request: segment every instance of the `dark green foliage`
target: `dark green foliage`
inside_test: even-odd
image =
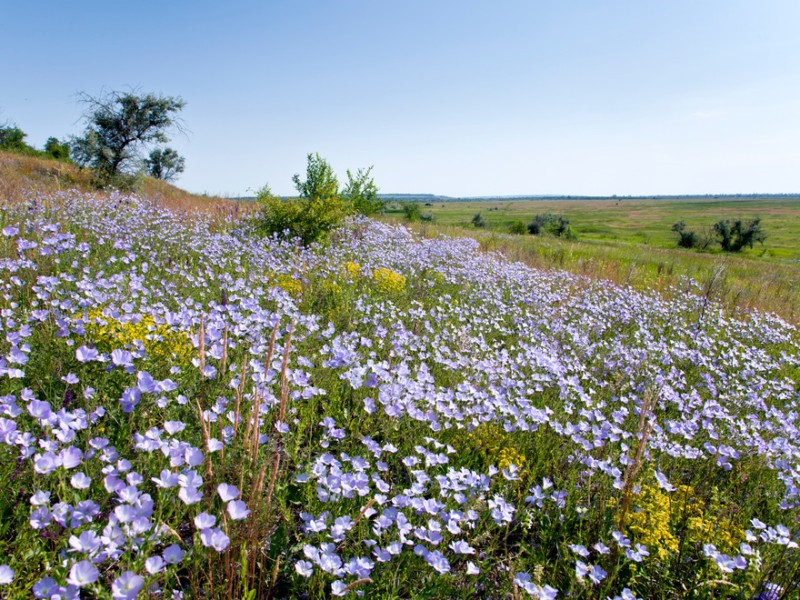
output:
[[[146,172],[152,177],[166,181],[172,181],[176,178],[178,174],[183,172],[185,167],[185,159],[178,154],[178,152],[171,148],[157,149],[151,151],[148,157],[144,162]]]
[[[5,126],[0,126],[0,150],[8,151],[31,156],[54,159],[67,162],[71,162],[69,144],[60,142],[56,137],[50,137],[45,144],[43,152],[24,142],[24,138],[28,135],[15,125],[7,125]]]
[[[72,140],[72,150],[74,159],[79,165],[93,168],[103,175],[110,176],[133,172],[139,167],[141,150],[148,145],[169,142],[167,131],[173,128],[182,129],[177,115],[185,105],[183,99],[153,94],[140,95],[113,91],[97,98],[83,93],[80,100],[88,107],[84,117],[88,125],[83,135]]]
[[[484,228],[487,226],[487,222],[480,212],[477,212],[473,217],[471,221],[472,225],[478,228]]]
[[[369,215],[383,211],[385,205],[385,201],[378,197],[378,189],[371,176],[372,166],[365,170],[359,169],[354,176],[349,169],[347,172],[347,183],[342,191],[342,196],[349,200],[355,211],[365,215]]]
[[[46,142],[44,148],[44,153],[47,157],[66,162],[71,162],[70,155],[70,150],[68,142],[62,142],[54,137],[50,137]]]
[[[763,243],[767,237],[760,224],[760,218],[757,218],[747,223],[739,219],[734,221],[730,220],[721,220],[714,224],[714,231],[723,251],[730,252],[740,252],[745,246],[752,248],[755,242]]]
[[[421,211],[420,207],[418,203],[414,201],[409,201],[405,202],[401,202],[400,206],[403,213],[406,219],[410,221],[418,221],[421,217]]]
[[[679,238],[677,243],[679,247],[686,248],[693,248],[699,245],[700,240],[695,231],[686,230],[686,223],[682,220],[673,224],[671,230],[678,234]]]
[[[301,181],[299,173],[293,176],[292,180],[301,198],[313,200],[322,199],[330,199],[339,197],[339,184],[330,164],[317,153],[307,155],[307,162],[306,181]]]
[[[524,222],[518,220],[513,222],[509,226],[509,233],[520,235],[527,233],[527,228]]]
[[[353,212],[352,204],[339,194],[338,182],[329,164],[317,154],[309,154],[305,182],[297,174],[292,178],[300,195],[300,198],[283,199],[273,194],[267,184],[257,192],[257,201],[262,205],[255,222],[257,229],[268,235],[282,235],[291,238],[298,238],[302,244],[306,245],[322,239],[340,224],[343,218]]]
[[[550,213],[537,214],[527,227],[530,234],[537,235],[545,233],[559,237],[571,238],[575,237],[571,230],[569,220],[563,215],[557,215]]]
[[[39,154],[35,149],[24,142],[24,138],[28,135],[18,127],[11,125],[0,127],[0,149],[15,152],[31,155]]]

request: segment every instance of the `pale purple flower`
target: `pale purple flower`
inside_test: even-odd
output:
[[[239,495],[240,492],[236,486],[224,483],[222,483],[217,487],[217,491],[222,500],[225,502],[236,499]]]
[[[85,346],[80,346],[76,351],[76,359],[80,362],[86,362],[98,360],[99,354],[96,349]]]
[[[165,563],[164,559],[160,556],[156,555],[148,558],[145,562],[145,568],[149,574],[153,575],[163,570]]]
[[[176,544],[172,544],[164,549],[162,555],[166,563],[171,564],[175,564],[179,563],[182,559],[184,555],[184,551]]]
[[[126,571],[113,582],[112,587],[112,597],[115,600],[135,600],[139,592],[143,587],[145,582],[142,577],[131,571]]]
[[[657,481],[660,488],[668,492],[672,492],[677,489],[674,485],[670,484],[665,475],[656,469],[655,473],[655,477]]]
[[[313,563],[305,560],[299,560],[295,565],[296,572],[306,578],[310,577],[313,573],[314,568]]]
[[[67,581],[69,584],[80,588],[95,583],[99,576],[99,571],[90,561],[84,560],[73,565],[70,571]]]
[[[0,565],[0,585],[7,585],[13,582],[15,575],[15,571],[7,565]]]
[[[247,509],[245,502],[239,500],[235,500],[229,502],[227,506],[227,510],[230,516],[234,520],[241,520],[247,518],[251,511]]]
[[[66,469],[71,469],[80,465],[83,458],[83,454],[78,448],[71,446],[62,450],[59,454],[59,459],[62,466]]]
[[[228,546],[230,541],[227,535],[220,528],[216,528],[212,529],[205,529],[200,532],[201,541],[205,547],[212,547],[219,552],[224,551]]]
[[[194,518],[194,523],[197,528],[201,530],[206,529],[213,527],[216,523],[216,517],[205,512],[202,512]]]
[[[178,494],[179,499],[185,504],[188,505],[194,504],[202,500],[203,496],[202,492],[196,488],[192,487],[181,487],[181,488]]]
[[[74,489],[87,489],[91,484],[91,479],[85,473],[79,472],[72,476],[70,481],[71,485]]]

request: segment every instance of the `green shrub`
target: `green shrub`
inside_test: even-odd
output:
[[[569,220],[563,215],[556,215],[551,213],[537,214],[527,227],[530,234],[537,235],[544,233],[573,240],[575,236],[571,229]]]
[[[478,228],[485,228],[488,224],[486,220],[479,211],[473,216],[472,221],[472,225]]]
[[[740,252],[745,246],[752,248],[755,242],[763,243],[767,237],[760,224],[760,218],[757,218],[745,224],[741,219],[735,221],[729,220],[720,220],[714,226],[714,230],[723,251],[730,252]]]
[[[415,221],[420,220],[421,216],[421,211],[420,207],[418,203],[413,201],[407,201],[405,202],[401,202],[400,206],[403,213],[406,219],[410,221]]]
[[[293,180],[296,188],[300,194],[299,198],[284,199],[274,195],[267,184],[257,192],[257,200],[261,206],[256,220],[256,227],[267,235],[284,235],[290,238],[298,238],[304,246],[322,239],[340,224],[343,218],[353,212],[352,203],[340,195],[337,180],[329,164],[317,154],[309,154],[305,181],[301,180],[299,174],[294,175]]]
[[[527,233],[527,228],[525,224],[521,221],[517,221],[512,222],[509,226],[509,233],[519,235]]]
[[[329,198],[294,198],[286,199],[273,195],[267,184],[257,192],[257,198],[260,208],[256,221],[257,228],[265,234],[299,238],[304,246],[322,239],[340,224],[343,218],[352,212],[351,204],[339,197]]]
[[[385,205],[385,201],[378,196],[378,189],[371,176],[372,166],[365,170],[359,169],[354,176],[349,169],[347,172],[348,181],[342,192],[342,196],[349,200],[355,211],[368,216],[384,210]]]
[[[44,154],[49,158],[65,162],[72,162],[70,158],[70,150],[68,142],[62,142],[53,136],[47,139],[44,148]]]
[[[677,245],[682,248],[693,248],[699,245],[700,240],[698,236],[694,231],[686,230],[686,222],[682,221],[677,222],[671,227],[671,231],[677,233],[679,237]]]

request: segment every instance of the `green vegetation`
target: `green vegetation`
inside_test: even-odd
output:
[[[352,205],[355,211],[367,216],[383,211],[385,207],[386,202],[378,196],[378,189],[371,175],[373,167],[371,165],[367,170],[359,169],[354,176],[348,168],[347,173],[348,182],[342,191],[342,196],[348,200]]]
[[[101,185],[130,185],[130,177],[141,170],[142,161],[141,152],[149,146],[169,142],[167,132],[172,129],[183,130],[178,115],[186,103],[180,98],[151,94],[138,95],[134,93],[112,91],[102,96],[96,97],[83,93],[80,100],[88,107],[83,119],[88,123],[83,135],[73,138],[71,144],[72,154],[77,165],[93,168]],[[161,153],[157,158],[156,172],[174,175],[182,170],[183,164],[174,150],[169,149],[166,158],[170,163],[169,168],[160,163],[165,157]],[[147,168],[153,168],[154,157],[151,153]]]
[[[734,221],[730,220],[720,220],[714,226],[714,230],[718,237],[723,251],[730,252],[739,252],[745,247],[753,248],[755,241],[763,244],[767,236],[760,224],[760,218],[757,218],[745,224],[740,218]]]
[[[563,215],[557,215],[549,213],[537,214],[527,227],[529,233],[533,235],[548,234],[558,237],[572,238],[574,235],[571,230],[569,220]]]
[[[62,142],[54,137],[50,137],[46,142],[43,150],[38,150],[24,141],[27,136],[25,132],[15,125],[0,126],[0,150],[36,157],[53,159],[65,162],[71,162],[70,157],[69,146],[66,142]]]
[[[144,162],[145,170],[149,176],[166,181],[172,181],[176,178],[178,174],[183,172],[185,167],[185,159],[178,154],[174,149],[170,148],[159,149],[157,148],[151,151],[148,157]]]
[[[340,193],[338,180],[329,163],[317,154],[307,154],[306,180],[302,180],[299,174],[293,175],[293,182],[299,194],[298,198],[283,199],[273,194],[267,184],[256,194],[260,209],[254,222],[258,230],[267,235],[276,235],[299,239],[304,246],[325,238],[347,216],[354,213],[372,214],[382,209],[383,201],[377,197],[377,188],[371,176],[371,168],[357,171],[355,176],[347,170],[348,182]]]

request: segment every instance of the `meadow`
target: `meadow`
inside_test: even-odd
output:
[[[325,243],[305,248],[291,241],[257,236],[248,217],[235,211],[175,209],[132,194],[29,191],[7,199],[0,214],[0,594],[9,598],[325,598],[329,596],[383,598],[797,598],[800,594],[800,453],[799,436],[800,336],[794,326],[769,312],[732,313],[691,280],[673,299],[556,269],[535,269],[465,237],[423,236],[397,225],[353,217]]]
[[[758,309],[774,312],[793,323],[800,321],[800,246],[796,241],[800,235],[800,201],[796,198],[748,198],[631,200],[627,199],[588,200],[548,200],[457,202],[432,202],[422,210],[433,214],[434,222],[412,223],[411,227],[425,236],[469,236],[479,241],[484,250],[497,251],[539,269],[558,269],[643,290],[657,291],[667,299],[685,293],[687,282],[694,282],[708,295],[732,310],[748,311]],[[688,228],[704,234],[717,220],[760,217],[768,236],[765,244],[737,253],[723,253],[715,243],[705,250],[677,248],[677,234],[669,231],[673,223],[684,219]],[[527,223],[538,213],[564,214],[568,219],[577,238],[565,239],[547,235],[513,235],[508,233],[509,224],[515,221]],[[387,222],[405,223],[400,210],[388,210],[384,217]],[[487,228],[475,228],[470,221],[478,211],[487,220]]]

